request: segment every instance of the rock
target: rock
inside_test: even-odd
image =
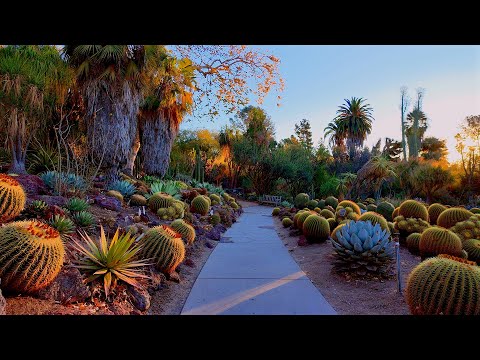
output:
[[[139,194],[135,194],[131,196],[130,200],[130,204],[136,206],[146,206],[147,202],[146,198],[143,196]]]
[[[26,174],[15,176],[15,178],[22,186],[25,191],[29,196],[50,194],[46,186],[43,181],[39,176]]]
[[[47,300],[59,301],[63,304],[68,304],[85,301],[91,294],[89,288],[84,284],[82,276],[79,270],[74,267],[64,266],[59,274],[49,286],[39,291],[38,296],[39,298]]]
[[[132,286],[129,285],[127,289],[130,296],[130,299],[132,303],[138,310],[143,311],[147,311],[150,306],[150,301],[151,297],[149,293],[146,289]]]
[[[6,301],[2,294],[1,289],[0,290],[0,315],[6,315]]]
[[[175,271],[171,272],[173,273],[167,274],[168,281],[169,280],[178,283],[182,282],[181,281],[180,275]]]
[[[103,189],[105,186],[105,182],[99,181],[94,181],[93,183],[93,187],[96,188]]]
[[[94,199],[95,203],[99,206],[106,209],[119,212],[122,210],[122,206],[121,202],[117,199],[113,197],[102,195],[97,195]]]
[[[213,248],[213,246],[210,242],[206,241],[205,242],[205,246],[208,248]]]
[[[226,232],[227,231],[227,227],[223,224],[220,223],[216,225],[215,225],[214,229],[215,228],[222,233]]]
[[[202,236],[206,234],[206,232],[204,228],[202,227],[204,226],[199,225],[195,227],[196,236]]]
[[[217,226],[220,224],[217,224],[217,225],[206,233],[205,236],[213,240],[218,241],[220,240],[222,232],[220,230]]]
[[[298,241],[298,246],[307,246],[308,244],[308,243],[305,237],[304,236],[300,236],[300,237]]]
[[[185,260],[183,264],[189,267],[196,267],[195,263],[189,258]]]

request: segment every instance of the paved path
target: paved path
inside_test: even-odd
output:
[[[332,315],[336,312],[301,270],[290,255],[273,227],[272,208],[263,206],[245,207],[245,212],[231,228],[227,231],[208,259],[198,277],[180,314],[238,315],[243,314],[271,315],[292,314],[307,314]]]

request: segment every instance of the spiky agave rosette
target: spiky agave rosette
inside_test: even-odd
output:
[[[332,244],[335,248],[337,259],[335,266],[337,271],[344,271],[353,272],[362,276],[368,273],[379,274],[385,274],[389,271],[389,266],[395,254],[394,242],[390,239],[390,234],[388,230],[382,230],[380,224],[372,225],[371,221],[351,221],[347,223],[336,232],[336,240],[332,238]]]

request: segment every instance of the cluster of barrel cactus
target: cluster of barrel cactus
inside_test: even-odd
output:
[[[195,229],[190,225],[185,222],[181,219],[176,219],[170,224],[171,228],[181,235],[182,239],[186,242],[187,245],[190,245],[194,242],[196,235]]]
[[[163,220],[170,220],[181,219],[184,217],[185,211],[185,206],[183,202],[182,201],[173,199],[168,207],[162,207],[157,210],[157,215]]]
[[[355,204],[358,209],[358,214],[352,207],[348,206],[344,207],[340,205],[337,206],[335,213],[335,219],[337,223],[339,223],[344,220],[358,220],[359,216],[360,208],[359,210],[358,205]]]
[[[395,231],[399,231],[402,235],[402,232],[408,234],[415,233],[413,232],[422,233],[426,229],[430,227],[430,223],[424,219],[418,218],[412,218],[414,217],[406,218],[401,215],[394,218],[394,227]]]
[[[336,266],[337,270],[344,271],[354,272],[359,275],[366,275],[367,273],[380,274],[386,274],[393,259],[395,254],[395,248],[394,243],[391,239],[389,231],[381,228],[380,224],[373,225],[370,221],[350,221],[335,232],[335,238],[332,237],[332,244],[335,249],[337,257],[337,261]]]
[[[471,239],[480,239],[480,214],[470,216],[467,220],[457,222],[455,225],[450,228],[450,230],[457,234],[460,238],[463,241]]]

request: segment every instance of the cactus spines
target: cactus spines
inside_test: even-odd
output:
[[[394,233],[394,223],[392,222],[387,222],[389,227],[390,232],[393,233]]]
[[[315,209],[313,210],[319,214],[321,213],[322,209],[318,208],[320,207],[315,207],[317,208],[313,208]]]
[[[439,215],[445,210],[447,209],[447,207],[441,204],[437,203],[433,203],[428,207],[428,211],[430,219],[430,223],[434,225],[437,224],[437,220]]]
[[[10,223],[0,228],[0,275],[2,288],[21,293],[33,293],[49,285],[58,274],[63,264],[65,251],[64,245],[58,232],[47,224],[34,220],[28,221],[19,221]]]
[[[122,203],[123,203],[124,198],[122,194],[118,191],[114,190],[110,190],[105,194],[108,196],[109,196],[113,197],[117,199]]]
[[[394,226],[395,230],[399,230],[401,234],[406,236],[405,233],[409,233],[408,234],[416,232],[421,233],[426,229],[430,227],[430,224],[426,221],[422,219],[410,218],[406,219],[400,215],[394,218]]]
[[[441,254],[446,254],[459,257],[461,255],[462,247],[462,243],[459,237],[453,232],[441,227],[430,227],[421,234],[419,245],[419,249],[421,257],[424,258],[435,256]]]
[[[392,215],[392,219],[395,219],[399,214],[399,209],[401,208],[397,207],[396,207],[393,212]]]
[[[130,200],[130,204],[136,206],[143,206],[147,205],[147,201],[145,197],[139,194],[135,194],[131,196]]]
[[[272,212],[272,216],[278,216],[280,212],[280,208],[277,207],[273,209]]]
[[[390,232],[390,228],[389,228],[387,220],[381,215],[378,213],[368,211],[370,212],[366,212],[359,217],[358,220],[361,221],[371,221],[373,225],[378,224],[376,223],[380,224],[381,228]]]
[[[341,206],[345,208],[349,207],[350,208],[356,213],[360,216],[361,212],[360,208],[355,202],[348,200],[343,200],[336,206]]]
[[[159,208],[167,208],[171,206],[174,200],[174,199],[171,195],[158,192],[157,192],[150,197],[148,201],[148,206],[153,212],[157,212]]]
[[[173,272],[184,259],[185,255],[185,246],[180,234],[179,234],[169,227],[165,225],[159,225],[149,230],[139,241],[142,246],[142,253],[144,258],[152,259],[154,261],[156,268],[163,272],[168,274]]]
[[[326,205],[325,200],[322,199],[318,201],[318,205],[317,205],[320,209],[324,209],[324,208]]]
[[[317,214],[312,214],[307,217],[303,223],[303,232],[306,238],[310,242],[317,242],[324,241],[329,238],[330,233],[330,229],[329,222],[325,218],[320,216]]]
[[[400,205],[399,214],[407,218],[416,218],[424,220],[429,222],[429,216],[427,208],[421,203],[415,200],[406,200]]]
[[[181,219],[176,219],[170,224],[171,228],[181,235],[183,240],[188,244],[186,245],[191,245],[194,241],[196,236],[195,229],[190,225],[186,223]]]
[[[320,215],[327,219],[331,218],[335,218],[335,214],[329,210],[327,209],[323,209],[322,211],[321,209]]]
[[[367,207],[367,211],[374,212],[378,211],[377,210],[377,206],[374,204],[368,204]]]
[[[210,194],[210,196],[209,196],[213,203],[213,201],[214,201],[218,203],[219,204],[221,203],[221,199],[219,195],[215,194]]]
[[[409,275],[407,280],[406,293],[406,300],[411,313],[415,315],[480,315],[480,270],[473,262],[452,256],[444,255],[439,256],[425,260],[415,267]]]
[[[293,221],[290,218],[286,217],[282,220],[282,223],[283,227],[287,228],[288,227],[292,226],[293,225]]]
[[[303,224],[307,217],[313,214],[317,215],[317,216],[319,215],[312,211],[303,211],[305,212],[301,213],[297,219],[296,227],[297,226],[303,233]]]
[[[480,208],[478,208],[474,207],[476,208],[471,208],[470,211],[471,213],[476,214],[480,214]]]
[[[306,205],[309,209],[314,210],[317,206],[318,205],[318,201],[314,200],[309,200]]]
[[[421,238],[421,234],[419,233],[411,233],[406,239],[406,245],[409,252],[415,255],[419,255],[419,243]]]
[[[18,216],[25,207],[26,200],[26,196],[24,191],[22,187],[18,181],[12,177],[5,174],[0,174],[0,223],[3,223],[13,219]]]
[[[305,212],[304,210],[300,210],[294,215],[293,220],[293,224],[295,228],[298,228],[297,221],[298,221],[298,217],[304,212]]]
[[[377,207],[377,208],[376,212],[383,216],[387,221],[392,221],[393,219],[392,215],[395,208],[391,203],[384,201],[385,202],[381,202]]]
[[[473,214],[469,211],[463,208],[457,207],[449,208],[445,210],[438,216],[437,221],[437,225],[448,229],[448,228],[452,227],[457,223],[469,219]]]
[[[463,247],[464,251],[466,251],[468,255],[468,259],[477,263],[478,264],[480,264],[480,240],[474,239],[470,239],[463,242]]]
[[[308,194],[304,193],[300,193],[295,197],[294,201],[295,207],[300,208],[304,208],[307,204],[307,203],[310,199]]]
[[[210,208],[210,206],[208,202],[204,196],[200,195],[199,195],[192,200],[191,205],[191,212],[196,213],[198,213],[202,215],[207,215]]]
[[[333,196],[330,196],[325,199],[325,206],[330,206],[334,209],[336,209],[338,205],[338,200],[337,198]]]

